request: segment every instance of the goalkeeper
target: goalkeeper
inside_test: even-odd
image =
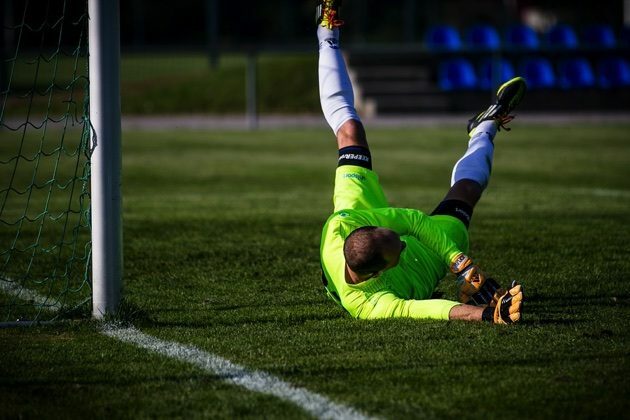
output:
[[[339,151],[333,199],[334,213],[327,221],[322,232],[321,247],[322,279],[329,296],[355,317],[366,319],[393,317],[407,317],[429,319],[456,319],[509,324],[520,320],[523,295],[521,286],[514,281],[505,291],[491,279],[486,279],[480,269],[468,256],[468,227],[473,210],[489,180],[494,146],[493,140],[499,128],[512,120],[511,112],[523,96],[526,86],[522,78],[511,79],[498,89],[496,103],[470,120],[468,125],[469,139],[467,151],[453,168],[451,186],[444,199],[430,215],[411,209],[392,208],[388,204],[372,166],[372,160],[364,128],[354,108],[353,90],[339,47],[339,28],[343,23],[339,18],[339,0],[319,0],[317,8],[319,51],[318,71],[321,105],[325,118],[336,135]],[[455,275],[459,285],[459,302],[431,298],[437,284],[449,271]]]

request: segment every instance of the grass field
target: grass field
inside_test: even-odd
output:
[[[246,111],[246,79],[247,57],[242,54],[222,55],[217,68],[211,67],[207,56],[201,53],[176,54],[126,54],[121,57],[121,106],[123,114],[185,114],[189,113],[240,114]],[[11,86],[12,92],[4,109],[5,115],[22,118],[26,115],[45,114],[57,119],[66,113],[82,115],[83,90],[87,85],[87,80],[77,76],[87,75],[87,64],[83,57],[78,60],[73,57],[60,57],[49,62],[42,59],[26,58],[17,62],[11,76]],[[320,112],[317,85],[312,82],[317,79],[317,57],[310,52],[306,54],[261,54],[256,57],[257,106],[260,113],[315,113]],[[53,80],[59,86],[55,89],[50,88]],[[32,90],[36,91],[35,95],[26,95]]]
[[[336,152],[331,132],[323,129],[209,132],[125,132],[123,158],[125,297],[123,320],[160,339],[191,345],[246,367],[266,372],[372,416],[387,418],[626,418],[629,405],[630,307],[630,125],[533,126],[518,118],[511,133],[499,135],[492,182],[477,209],[471,227],[471,255],[488,273],[505,282],[518,278],[526,287],[524,322],[508,327],[466,323],[402,320],[356,321],[327,299],[321,287],[318,251],[321,226],[329,214]],[[226,383],[223,377],[106,337],[97,322],[70,321],[47,326],[0,330],[0,417],[13,418],[164,418],[307,418],[307,414],[295,405]],[[376,168],[391,204],[431,211],[446,191],[452,165],[464,150],[466,135],[463,128],[438,128],[368,130]],[[448,277],[438,289],[448,298],[454,298],[454,280]]]

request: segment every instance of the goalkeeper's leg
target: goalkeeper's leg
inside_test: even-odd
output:
[[[336,136],[341,159],[346,157],[358,156],[357,162],[347,162],[371,168],[371,158],[364,128],[354,106],[354,92],[339,45],[340,28],[343,24],[339,17],[340,0],[319,0],[317,7],[316,16],[319,45],[319,58],[318,67],[320,100],[323,113],[326,120]]]
[[[469,221],[472,214],[472,210],[477,203],[488,184],[491,172],[494,150],[494,145],[493,141],[497,131],[497,124],[493,121],[485,121],[477,127],[475,132],[469,141],[467,149],[463,156],[457,161],[452,170],[451,183],[451,187],[443,201],[452,200],[460,201],[470,206],[467,210]]]
[[[457,218],[468,227],[471,220],[474,208],[488,184],[492,166],[494,147],[493,141],[498,129],[497,121],[488,120],[479,123],[470,138],[466,152],[454,165],[451,178],[451,186],[443,200],[432,213],[432,215],[449,215]]]
[[[453,168],[451,180],[451,187],[444,200],[452,200],[462,202],[469,207],[468,221],[472,214],[472,210],[480,198],[488,183],[492,166],[494,147],[494,138],[498,130],[502,128],[509,130],[506,126],[514,117],[511,113],[521,101],[526,90],[526,81],[520,77],[516,77],[503,84],[497,91],[495,103],[469,120],[467,128],[470,137],[466,152],[457,162]]]
[[[467,128],[470,138],[466,152],[456,163],[452,172],[451,187],[445,198],[434,211],[431,215],[448,215],[459,219],[468,227],[475,206],[488,184],[491,170],[494,150],[494,138],[500,127],[509,130],[506,126],[514,117],[511,113],[520,102],[526,90],[526,81],[519,76],[506,82],[498,89],[495,103],[469,120]],[[496,305],[500,294],[500,285],[492,279],[486,279],[476,266],[470,263],[468,268],[464,267],[456,272],[460,286],[460,301],[467,303],[471,301],[479,305]]]

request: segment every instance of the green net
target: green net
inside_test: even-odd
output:
[[[0,4],[3,28],[0,41],[1,60],[0,73],[1,102],[0,117],[0,322],[12,322],[18,320],[48,320],[76,313],[89,314],[90,291],[89,268],[90,264],[89,183],[90,128],[87,103],[88,93],[87,39],[88,31],[87,1],[53,0],[42,1],[4,0]]]

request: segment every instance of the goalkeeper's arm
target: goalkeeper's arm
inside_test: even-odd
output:
[[[462,304],[452,307],[449,313],[449,319],[456,320],[479,321],[483,320],[497,324],[510,324],[520,321],[522,309],[523,294],[521,285],[513,282],[509,290],[499,297],[496,307],[490,306],[484,308],[472,305]]]
[[[483,316],[484,308],[477,306],[465,304],[459,304],[451,309],[449,313],[449,319],[452,320],[478,321],[481,321]]]

